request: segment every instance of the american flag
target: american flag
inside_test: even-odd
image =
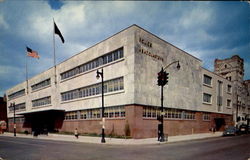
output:
[[[34,58],[38,58],[39,60],[39,56],[37,52],[33,50],[28,47],[26,47],[27,49],[27,56],[33,57]]]

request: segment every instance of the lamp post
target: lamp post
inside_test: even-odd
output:
[[[14,114],[14,128],[13,126],[14,130],[14,132],[13,130],[15,138],[16,136],[16,127],[15,114],[15,102],[11,103],[12,108],[13,106]]]
[[[180,67],[179,61],[175,61],[169,64],[165,67],[163,69],[163,66],[161,70],[158,74],[158,85],[161,86],[161,114],[159,119],[161,124],[160,125],[159,130],[158,132],[160,133],[160,137],[159,137],[160,142],[164,142],[165,141],[164,134],[164,129],[163,125],[164,119],[164,112],[163,103],[164,99],[163,92],[163,88],[168,82],[168,77],[169,73],[166,73],[166,69],[173,64],[177,63],[177,68],[179,71]]]
[[[105,121],[104,114],[104,84],[103,80],[104,74],[103,73],[103,69],[102,67],[101,71],[100,73],[97,69],[97,73],[96,78],[99,79],[101,75],[101,79],[102,83],[101,81],[102,89],[102,136],[101,143],[105,143],[105,135],[104,130],[105,126],[104,128],[105,123],[104,125]]]

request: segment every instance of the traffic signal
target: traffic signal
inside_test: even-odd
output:
[[[168,79],[169,73],[168,73],[162,69],[158,74],[158,86],[163,86],[167,84],[168,83]]]
[[[169,73],[168,73],[164,71],[163,74],[163,86],[168,83],[168,79]]]
[[[164,77],[164,73],[162,69],[158,74],[158,86],[162,86],[163,84]]]

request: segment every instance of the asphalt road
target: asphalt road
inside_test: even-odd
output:
[[[250,135],[243,135],[245,136],[227,137],[221,137],[202,140],[189,141],[174,143],[155,145],[131,145],[127,146],[121,145],[93,144],[71,142],[53,141],[37,139],[32,139],[9,137],[0,137],[0,157],[5,160],[248,160],[250,157]]]

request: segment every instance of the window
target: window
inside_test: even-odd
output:
[[[92,96],[92,90],[90,86],[88,89],[89,96]]]
[[[203,113],[203,120],[206,121],[210,121],[210,113]]]
[[[112,62],[113,58],[112,60],[112,54],[109,54],[108,57],[108,63]]]
[[[97,85],[96,88],[96,95],[100,94],[101,86],[102,85]]]
[[[26,109],[26,107],[25,103],[19,103],[21,104],[16,104],[15,107],[15,111],[17,112],[22,111]],[[9,106],[9,112],[14,112],[14,106]]]
[[[62,101],[66,101],[74,99],[96,95],[98,95],[102,93],[101,83],[100,83],[86,87],[80,88],[73,90],[62,93],[61,94],[61,99]],[[123,77],[122,77],[107,81],[104,82],[104,93],[117,91],[122,90],[123,90],[124,86],[123,85]]]
[[[119,86],[121,91],[122,90],[124,89],[124,85],[123,78],[119,79],[119,85],[118,88]]]
[[[123,58],[123,48],[120,48],[112,52],[108,53],[107,54],[97,58],[91,61],[84,64],[82,64],[76,67],[65,72],[61,73],[61,80],[71,77],[75,76],[76,75],[87,71],[98,67],[105,64],[110,63],[116,60]]]
[[[229,99],[227,99],[227,106],[230,107],[231,107],[231,100]]]
[[[218,85],[217,89],[218,87],[217,92],[217,104],[218,106],[222,106],[222,102],[223,96],[222,98],[222,93],[223,89],[222,91],[223,82],[222,81],[218,81]]]
[[[212,85],[212,77],[205,75],[204,76],[203,83],[210,86]]]
[[[117,106],[115,107],[108,107],[106,108],[105,106],[105,110],[104,117],[109,118],[121,118],[125,117],[125,110],[124,106]],[[81,110],[80,113],[80,119],[94,119],[101,118],[101,114],[102,110],[101,108],[96,108],[98,109],[93,109]]]
[[[227,91],[228,93],[232,93],[232,86],[230,85],[227,86]]]
[[[93,87],[92,90],[92,95],[96,95],[96,91],[95,93],[96,89],[95,91],[96,87]]]
[[[124,54],[123,56],[123,49],[121,49],[117,51],[119,56],[119,58],[123,58]]]
[[[119,57],[118,58],[119,54],[120,53],[116,52],[114,54],[114,60],[117,60]]]
[[[184,119],[190,120],[194,120],[195,118],[195,112],[187,111],[185,111],[184,114]]]
[[[113,92],[114,88],[114,81],[110,81],[108,84],[108,92]]]
[[[49,96],[50,97],[45,97],[40,99],[32,100],[32,107],[37,107],[49,104],[51,104],[51,97]]]
[[[203,102],[210,103],[211,103],[211,97],[213,96],[209,95],[211,94],[203,93]]]
[[[21,89],[23,90],[20,90],[9,95],[8,96],[9,100],[12,99],[25,95],[25,89]]]
[[[77,115],[77,111],[72,111],[74,112],[69,112],[65,113],[65,118],[64,116],[65,120],[73,120],[78,119]]]
[[[186,119],[191,120],[195,119],[195,112],[189,111],[185,111],[180,109],[176,109],[164,108],[164,118],[171,119]],[[146,107],[143,107],[143,117],[146,118],[151,118],[155,119],[162,114],[161,113],[161,112],[159,107],[153,107],[147,106],[149,107],[144,106]]]
[[[118,80],[115,80],[114,83],[114,91],[115,91],[119,90],[118,85]]]

